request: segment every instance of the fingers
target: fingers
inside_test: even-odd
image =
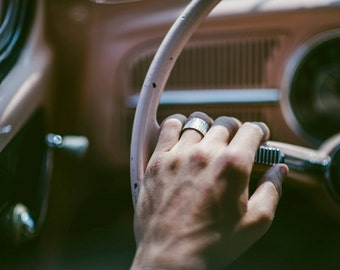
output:
[[[242,243],[244,247],[250,246],[264,235],[267,231],[272,223],[281,194],[281,187],[284,178],[288,172],[288,167],[283,164],[279,164],[270,168],[261,179],[256,190],[249,200],[248,203],[248,208],[246,213],[242,218],[238,226],[235,230],[236,234],[235,238]]]
[[[183,130],[183,127],[188,118],[180,114],[176,114],[168,117],[164,120],[162,124],[158,142],[156,149],[158,151],[170,151],[178,142],[180,145],[180,147],[191,144],[194,144],[201,141],[204,136],[198,131],[190,128]],[[227,143],[234,135],[241,124],[241,122],[235,118],[223,116],[218,118],[214,121],[207,115],[201,112],[195,112],[190,115],[188,119],[193,118],[198,118],[208,123],[211,127],[208,131],[205,137],[207,143],[218,142]]]
[[[166,152],[171,150],[178,142],[180,138],[181,134],[182,128],[186,120],[185,116],[180,114],[176,114],[168,117],[162,123],[159,137],[155,152],[161,151],[162,152]]]
[[[201,119],[211,126],[204,137],[199,131],[194,128],[190,128],[183,130],[183,126],[187,120],[185,116],[179,114],[173,115],[163,121],[156,150],[161,151],[169,151],[177,144],[181,147],[194,144],[203,141],[208,144],[215,143],[222,143],[226,145],[231,141],[231,149],[236,148],[252,154],[247,158],[253,162],[253,156],[259,145],[263,140],[267,139],[269,135],[269,131],[266,125],[262,123],[252,122],[254,123],[244,123],[242,126],[240,121],[235,118],[223,116],[218,118],[214,121],[207,115],[201,112],[196,112],[191,114],[188,119],[197,118]],[[238,154],[242,155],[242,152]]]
[[[241,125],[241,122],[235,118],[231,117],[222,116],[222,117],[217,118],[214,122],[206,135],[202,141],[203,141],[209,144],[213,142],[216,143],[220,142],[224,144],[227,144],[234,136],[237,131]]]
[[[278,203],[281,196],[282,190],[282,183],[284,178],[288,172],[288,167],[284,164],[277,164],[270,168],[264,175],[260,181],[256,190],[250,198],[248,202],[248,210],[245,216],[244,225],[249,227],[249,228],[261,233],[265,233],[271,224],[273,220]]]
[[[245,175],[250,175],[251,169],[252,169],[256,152],[260,144],[265,140],[269,138],[269,130],[267,126],[263,123],[255,122],[246,122],[240,127],[228,146],[228,152],[233,156],[241,157],[234,161],[237,163],[236,166],[243,170],[247,174]]]
[[[258,186],[254,194],[255,195],[262,191],[262,189],[264,193],[269,187],[267,186],[272,186],[269,188],[275,188],[276,192],[276,194],[273,189],[273,193],[279,197],[278,199],[281,197],[282,193],[282,183],[284,178],[287,174],[289,170],[286,164],[277,164],[268,169],[267,172],[263,175],[258,184]]]
[[[194,144],[201,141],[203,137],[203,135],[198,131],[194,129],[189,129],[191,128],[183,130],[183,131],[181,135],[179,143],[179,147],[181,147],[190,144]],[[197,118],[201,119],[207,123],[209,127],[212,125],[213,121],[207,114],[200,112],[194,112],[194,113],[190,115],[188,119],[193,118]]]
[[[250,150],[255,153],[255,152],[259,146],[260,143],[269,138],[269,133],[270,133],[268,128],[264,123],[258,122],[245,122],[240,128],[237,132],[232,141],[230,144],[231,148],[236,146],[238,149],[240,145],[241,147],[245,149]]]

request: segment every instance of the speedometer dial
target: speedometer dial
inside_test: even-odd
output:
[[[298,126],[307,136],[320,143],[335,134],[340,132],[340,30],[337,32],[331,32],[333,35],[326,35],[321,39],[315,39],[315,44],[305,43],[310,45],[308,50],[302,47],[305,51],[298,60],[291,74],[289,87],[287,97],[292,115],[289,116],[294,118]]]

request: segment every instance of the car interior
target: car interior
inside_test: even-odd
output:
[[[268,166],[277,162],[275,154],[291,168],[283,187],[283,192],[273,224],[266,234],[230,266],[224,269],[338,269],[340,245],[340,0],[335,0],[218,0],[0,0],[0,269],[129,269],[136,247],[133,231],[133,214],[140,181],[162,120],[175,113],[189,115],[196,111],[203,111],[213,118],[223,115],[235,117],[242,121],[265,122],[270,129],[270,139],[258,152],[255,162]],[[261,172],[254,169],[250,185],[254,189]]]

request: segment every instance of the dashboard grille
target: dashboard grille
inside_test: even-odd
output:
[[[221,89],[226,90],[230,89],[237,90],[265,89],[273,87],[268,79],[271,73],[270,69],[280,53],[281,45],[284,40],[285,35],[271,35],[253,36],[245,35],[237,38],[228,38],[222,39],[204,38],[193,39],[188,43],[176,62],[166,85],[165,90],[169,91],[174,90],[178,91],[183,90],[216,90]],[[158,108],[157,118],[159,123],[166,117],[172,114],[181,113],[188,116],[195,111],[203,111],[213,118],[223,115],[231,115],[242,121],[263,121],[272,127],[271,134],[273,139],[279,140],[280,132],[275,129],[275,123],[281,121],[279,104],[208,104],[204,105],[186,104],[178,105],[163,105]],[[132,63],[130,71],[129,87],[128,95],[132,96],[139,93],[150,65],[154,56],[155,51],[151,49],[147,51],[144,47]],[[126,112],[126,147],[130,144],[130,137],[135,109],[129,108]]]
[[[268,63],[273,57],[275,50],[279,49],[281,36],[266,36],[260,37],[245,37],[221,40],[200,41],[198,42],[193,41],[187,45],[179,57],[174,67],[167,83],[166,90],[211,89],[239,89],[262,88],[269,87],[267,79],[267,75]],[[134,62],[131,73],[132,77],[130,89],[135,93],[139,92],[146,74],[155,53],[150,53],[137,58]]]

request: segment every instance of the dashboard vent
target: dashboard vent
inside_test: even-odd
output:
[[[173,69],[167,84],[166,89],[171,90],[211,89],[239,89],[262,88],[269,87],[267,80],[268,61],[272,60],[275,50],[279,49],[281,37],[272,36],[265,36],[263,37],[244,37],[231,39],[202,41],[197,42],[193,41],[187,45],[179,57]],[[139,92],[150,64],[153,58],[154,53],[142,56],[134,61],[132,68],[132,84],[130,88],[133,92],[131,94]]]

